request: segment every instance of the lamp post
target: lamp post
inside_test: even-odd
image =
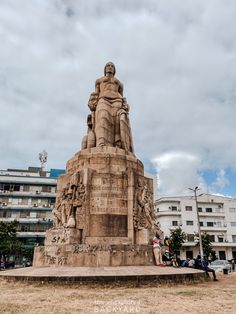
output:
[[[202,239],[200,225],[199,213],[198,209],[197,192],[198,191],[201,189],[197,187],[193,188],[195,189],[190,188],[188,189],[194,192],[196,206],[197,220],[198,229],[199,237],[200,254],[201,258],[203,258],[203,252]]]

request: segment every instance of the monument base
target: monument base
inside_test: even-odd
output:
[[[85,266],[89,267],[112,266],[149,266],[154,265],[154,259],[152,245],[106,245],[66,244],[58,244],[60,245],[41,246],[35,248],[34,260],[33,263],[34,267],[49,266],[69,266],[76,267]]]

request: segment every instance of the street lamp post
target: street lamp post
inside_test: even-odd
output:
[[[200,225],[199,213],[198,209],[197,192],[198,191],[201,189],[197,187],[193,188],[195,189],[190,188],[188,189],[194,192],[196,206],[197,220],[198,228],[199,238],[200,254],[201,258],[203,258],[203,252],[202,239]]]

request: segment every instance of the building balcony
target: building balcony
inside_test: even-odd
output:
[[[212,242],[212,246],[215,247],[236,247],[236,243],[234,242]]]
[[[33,218],[27,217],[25,218],[0,218],[0,221],[7,223],[7,222],[11,222],[16,221],[20,223],[21,225],[21,223],[34,224],[52,224],[52,219],[48,218]]]
[[[3,205],[5,206],[0,205],[0,209],[11,210],[17,211],[26,210],[32,211],[39,210],[48,211],[52,211],[52,210],[54,207],[54,205],[48,206],[50,205],[36,205],[38,206],[32,205],[19,205],[6,204],[8,205]]]
[[[225,213],[223,212],[199,212],[199,216],[202,217],[225,217]]]
[[[213,227],[209,226],[202,226],[200,227],[201,231],[206,232],[217,231],[226,232],[227,230],[227,225],[223,226],[211,226]]]
[[[36,198],[56,198],[56,193],[48,192],[39,192],[23,191],[0,191],[0,196],[19,197]]]
[[[43,232],[17,232],[17,238],[37,237],[45,237],[46,233],[45,231]]]
[[[156,213],[157,217],[170,216],[181,216],[181,211],[173,211],[167,210],[169,211],[160,211]]]
[[[234,242],[212,242],[211,244],[213,248],[216,247],[236,247],[236,243]],[[198,242],[190,241],[189,242],[185,242],[183,243],[183,247],[194,247],[199,245]]]

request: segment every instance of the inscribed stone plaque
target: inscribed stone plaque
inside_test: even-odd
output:
[[[92,214],[90,217],[90,236],[103,237],[127,237],[128,232],[127,229],[127,215],[122,215],[100,214]]]
[[[128,203],[127,174],[102,174],[94,173],[92,177],[90,197],[90,214],[103,214],[124,215],[128,215]]]

